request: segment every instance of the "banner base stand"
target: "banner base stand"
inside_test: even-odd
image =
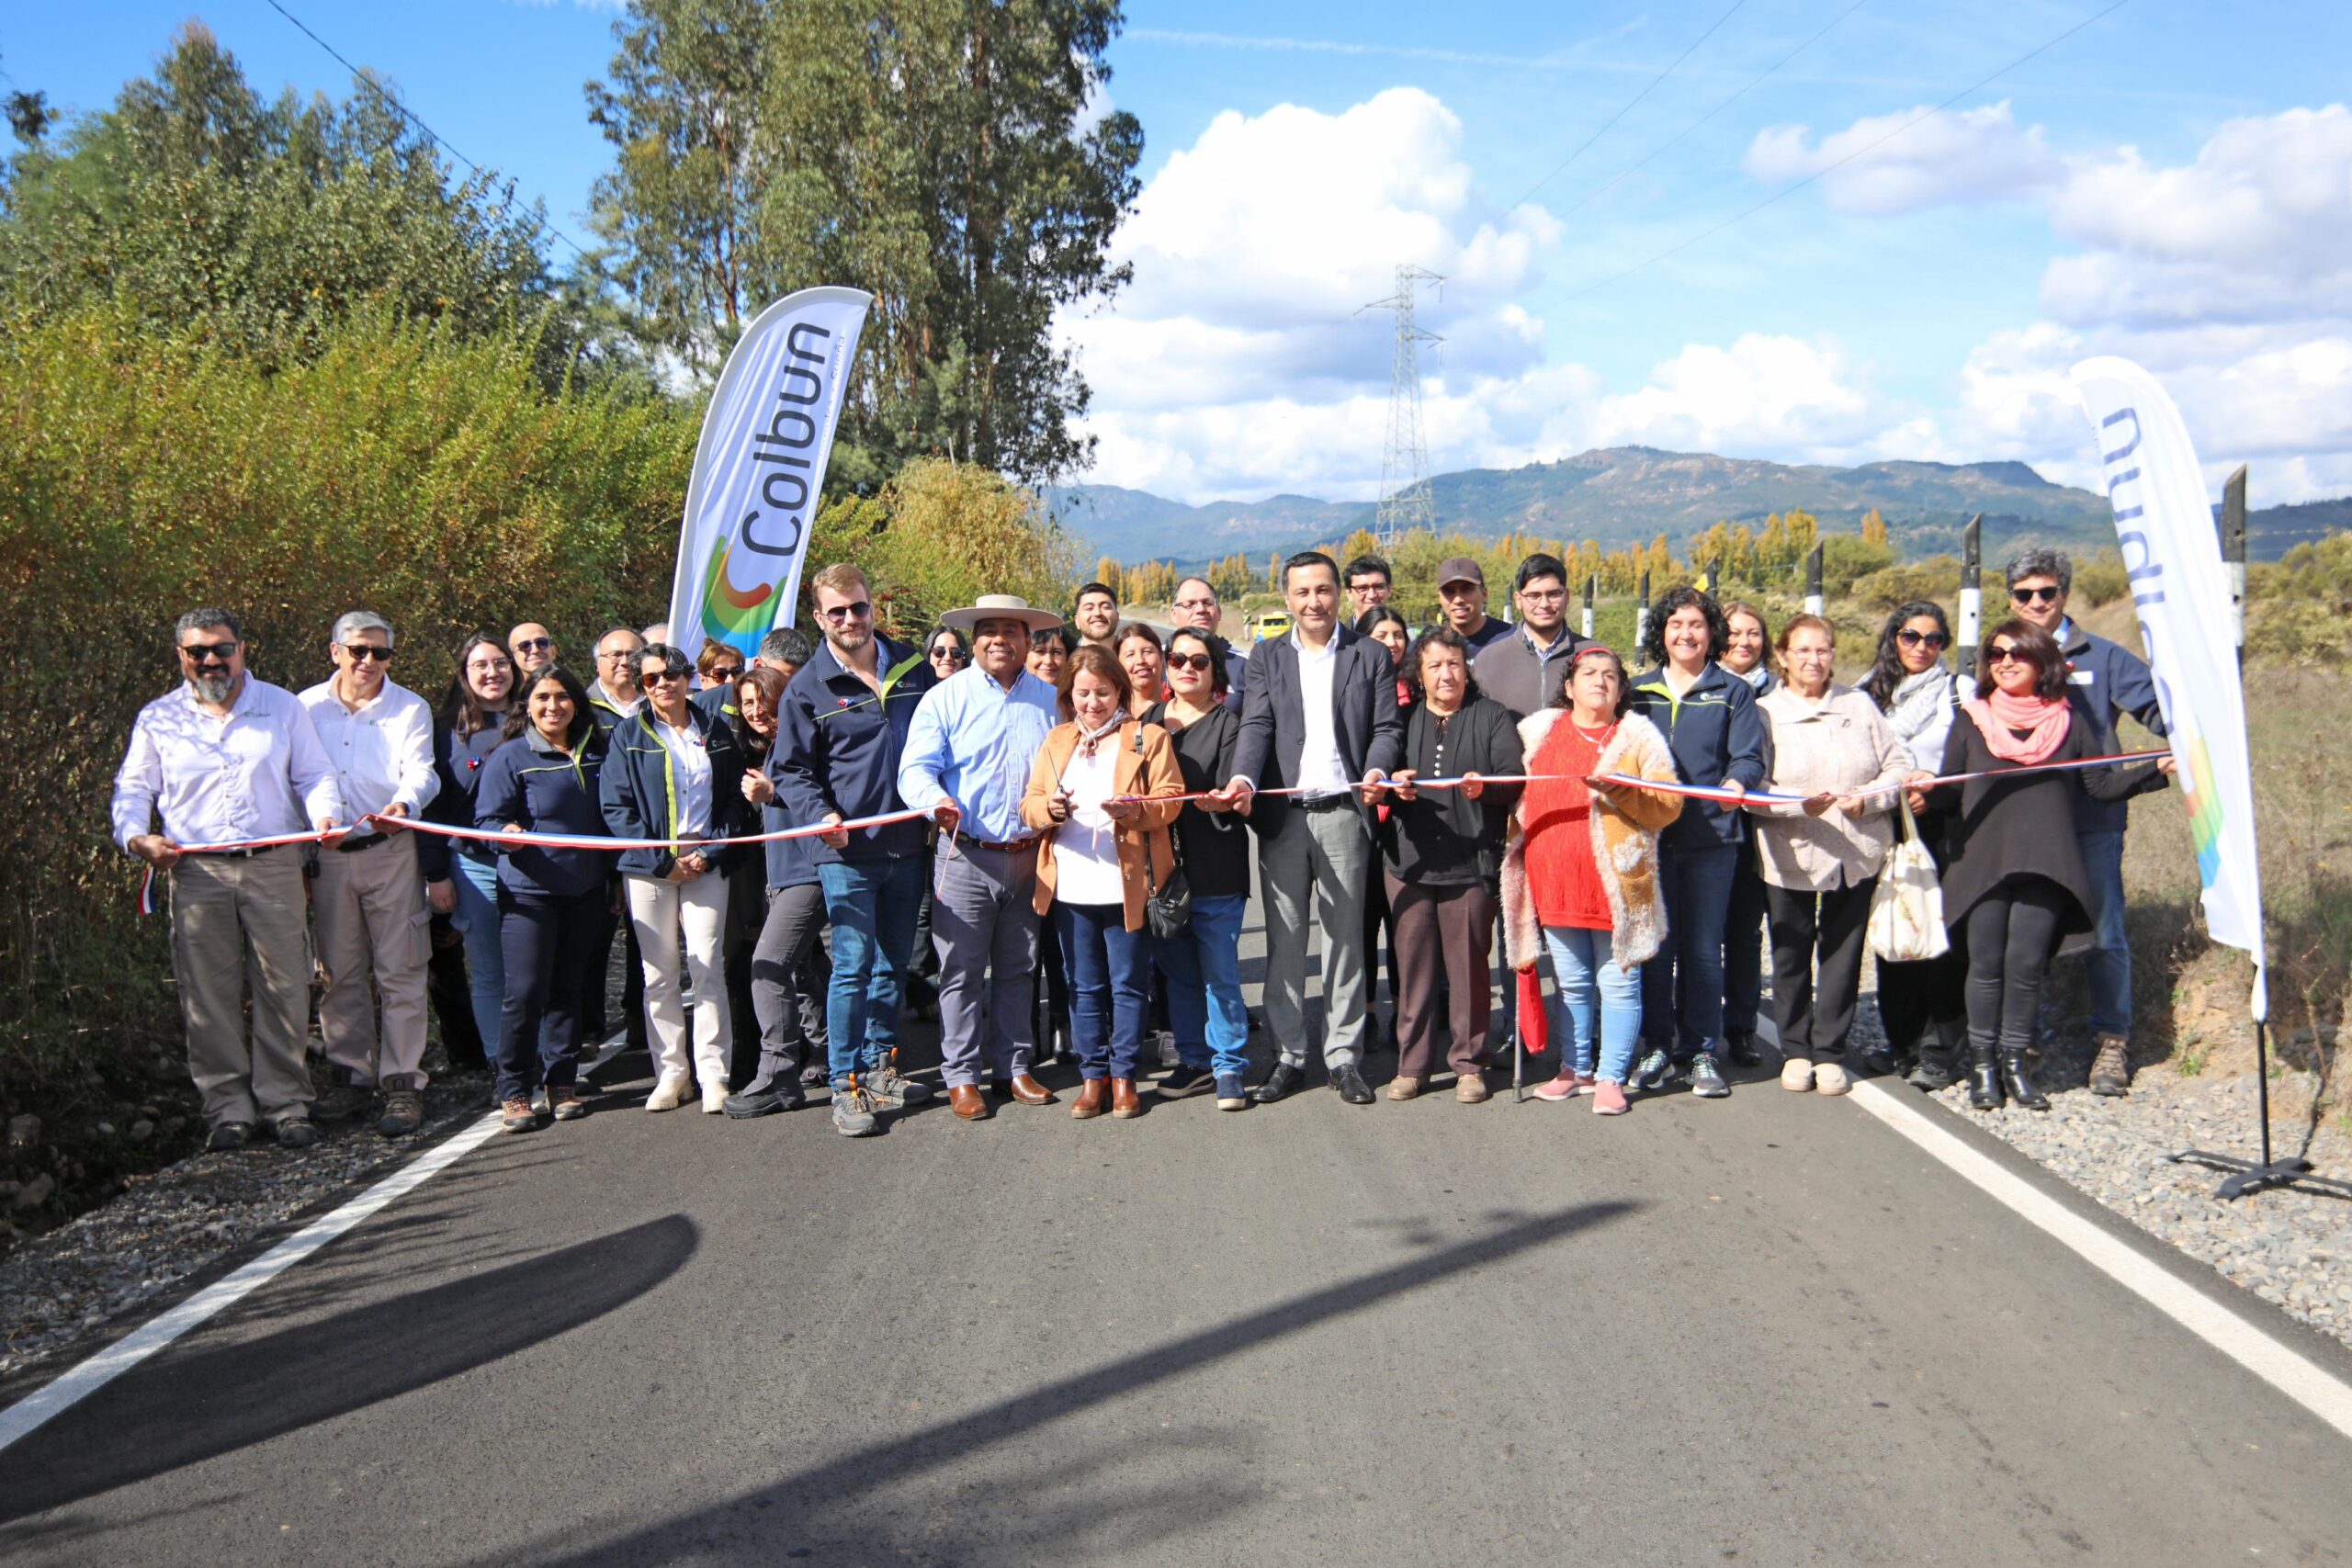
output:
[[[2256,1053],[2256,1073],[2261,1158],[2254,1161],[2194,1148],[2166,1156],[2169,1163],[2189,1162],[2233,1173],[2217,1189],[2217,1197],[2230,1201],[2272,1187],[2297,1186],[2352,1201],[2352,1183],[2314,1175],[2312,1162],[2299,1156],[2274,1158],[2270,1137],[2266,1022],[2258,1017],[2254,1021]]]
[[[2315,1175],[2311,1161],[2294,1156],[2264,1163],[2194,1149],[2165,1156],[2170,1163],[2195,1163],[2213,1169],[2232,1172],[2217,1190],[2217,1197],[2229,1201],[2269,1188],[2296,1185],[2352,1201],[2352,1183]]]

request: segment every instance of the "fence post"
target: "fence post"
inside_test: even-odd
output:
[[[1597,575],[1589,576],[1583,597],[1581,634],[1587,640],[1594,637],[1595,613],[1595,600],[1598,580]]]
[[[1823,590],[1823,568],[1824,544],[1816,543],[1806,558],[1805,570],[1806,576],[1804,604],[1806,614],[1816,615],[1823,615],[1826,601]]]
[[[1634,626],[1634,651],[1636,661],[1641,658],[1640,649],[1645,644],[1649,622],[1651,574],[1646,569],[1640,575],[1638,582],[1636,616]]]
[[[2221,551],[2230,589],[2233,633],[2242,668],[2245,642],[2246,541],[2246,510],[2247,466],[2240,465],[2225,482],[2223,500],[2218,520]]]
[[[1955,658],[1957,670],[1965,677],[1973,672],[1981,632],[1982,611],[1981,573],[1982,513],[1973,516],[1962,532],[1962,557]]]

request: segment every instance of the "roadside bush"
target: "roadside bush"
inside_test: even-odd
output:
[[[1924,600],[1942,604],[1949,614],[1957,612],[1962,563],[1955,558],[1946,554],[1915,562],[1885,567],[1860,575],[1851,583],[1850,595],[1862,606],[1883,614],[1909,602]]]

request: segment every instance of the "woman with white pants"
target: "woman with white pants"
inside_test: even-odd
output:
[[[718,1113],[729,1091],[728,1056],[732,1027],[721,964],[728,905],[727,872],[741,847],[694,848],[691,841],[741,833],[743,755],[729,726],[700,711],[688,700],[694,665],[678,648],[651,641],[629,655],[630,668],[647,699],[637,713],[618,723],[612,734],[602,781],[602,812],[615,838],[666,840],[670,847],[624,851],[619,860],[629,916],[642,960],[645,1006],[657,1077],[648,1111],[676,1109],[685,1098],[689,1079],[678,948],[682,931],[695,998],[692,1066],[705,1112]]]

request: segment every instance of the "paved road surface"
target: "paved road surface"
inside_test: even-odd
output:
[[[634,1110],[626,1077],[584,1123],[491,1145],[0,1457],[0,1557],[22,1563],[2180,1563],[2339,1562],[2352,1548],[2352,1444],[1858,1110],[1759,1084],[1720,1104],[1672,1096],[1616,1122],[1540,1102],[1346,1107],[1327,1090],[1234,1116],[1193,1100],[1125,1124],[1016,1108],[968,1127],[937,1104],[863,1144],[838,1139],[820,1110],[748,1123]],[[2275,1332],[2340,1371],[2336,1350],[2239,1296]]]

